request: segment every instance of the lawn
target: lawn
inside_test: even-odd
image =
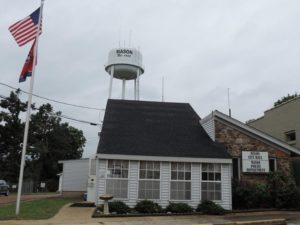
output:
[[[20,211],[20,212],[19,216],[16,216],[15,213],[16,205],[12,204],[0,206],[0,220],[19,219],[30,219],[34,220],[39,219],[47,219],[52,217],[58,212],[60,208],[66,204],[71,202],[75,202],[76,200],[68,198],[48,198],[46,199],[42,199],[25,202],[21,202]]]

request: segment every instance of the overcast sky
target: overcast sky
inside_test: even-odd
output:
[[[250,0],[246,1],[230,0],[160,0],[46,0],[44,7],[43,32],[39,44],[39,55],[34,87],[34,93],[48,98],[91,107],[105,108],[108,96],[109,76],[104,69],[110,49],[121,46],[139,48],[142,54],[145,71],[141,78],[140,100],[161,101],[162,91],[162,76],[165,82],[165,102],[189,102],[201,118],[216,109],[227,114],[228,110],[227,91],[230,87],[230,103],[233,117],[243,122],[250,119],[262,116],[264,111],[272,107],[274,101],[289,93],[300,92],[299,62],[300,58],[300,0]],[[20,48],[7,30],[9,26],[33,12],[41,3],[37,0],[1,0],[0,15],[0,63],[0,82],[28,91],[30,81],[18,84],[18,77],[31,45],[30,43]],[[65,115],[78,119],[99,123],[104,115],[104,111],[81,109],[55,103],[51,103],[56,111],[61,111]],[[83,157],[86,157],[96,152],[100,128],[76,122],[68,121],[73,126],[83,130],[87,142]],[[114,80],[112,98],[121,98],[121,81]],[[128,82],[126,91],[127,99],[133,99],[133,82]],[[8,95],[11,89],[0,85],[0,95]],[[32,99],[39,105],[47,102],[36,98]],[[26,94],[22,94],[22,99],[27,100]]]

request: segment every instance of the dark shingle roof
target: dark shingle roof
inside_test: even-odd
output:
[[[228,154],[225,148],[213,142],[199,123],[200,118],[189,104],[185,103],[175,103],[155,102],[143,101],[121,100],[108,100],[99,143],[97,153],[108,154],[134,155],[155,156],[186,157],[209,158],[231,158]]]

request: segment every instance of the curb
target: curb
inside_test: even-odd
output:
[[[212,225],[286,225],[287,223],[285,219],[269,219],[267,220],[263,220],[247,221],[241,221],[230,223],[219,223],[209,224]]]

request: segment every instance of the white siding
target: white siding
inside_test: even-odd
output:
[[[129,205],[127,206],[134,207],[136,204],[136,200],[138,197],[138,192],[139,168],[139,162],[137,161],[130,161],[129,166],[129,172],[128,191],[128,201],[125,202]]]
[[[203,128],[213,141],[215,141],[215,128],[214,117],[212,114],[208,116],[201,120],[200,123],[201,124]]]
[[[134,207],[138,200],[138,193],[139,171],[139,161],[132,160],[129,164],[128,196],[128,199],[122,199],[122,201],[131,207]],[[189,204],[195,209],[201,200],[201,163],[192,163],[191,172],[191,200],[185,201],[171,201],[174,202],[184,202]],[[171,162],[161,162],[160,185],[160,200],[155,201],[163,207],[165,207],[169,204],[170,200],[170,178]],[[231,209],[231,164],[222,164],[222,201],[216,201],[216,203],[220,204],[226,209]],[[103,202],[99,198],[100,195],[105,194],[105,185],[106,187],[105,177],[107,166],[107,160],[98,160],[97,175],[97,192],[96,196],[97,204],[101,204]]]
[[[161,164],[161,168],[160,181],[161,179],[160,188],[161,188],[160,193],[160,201],[157,202],[163,207],[165,207],[169,204],[170,192],[170,177],[171,163],[169,162],[162,162]]]
[[[87,159],[81,159],[77,160],[63,161],[63,170],[62,187],[62,191],[87,191],[88,174],[89,168],[89,160]]]
[[[222,183],[222,201],[220,204],[222,207],[228,210],[231,210],[232,208],[232,203],[231,186],[231,165],[229,164],[222,164],[222,173],[221,177]]]
[[[107,160],[98,160],[98,164],[97,169],[98,169],[97,174],[97,183],[96,200],[96,204],[102,204],[100,203],[103,201],[99,200],[99,196],[105,194],[106,184],[106,174],[107,164]]]
[[[190,204],[195,209],[200,202],[201,196],[201,179],[200,181],[201,173],[201,167],[199,163],[192,163],[191,172],[191,200],[192,200]]]

